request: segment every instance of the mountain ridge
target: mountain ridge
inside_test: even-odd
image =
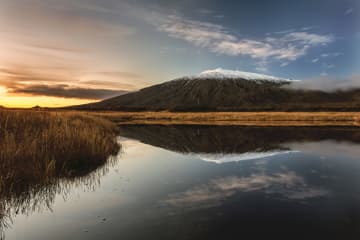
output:
[[[345,91],[328,92],[317,90],[306,90],[286,88],[299,80],[293,80],[254,73],[227,70],[219,69],[205,71],[197,75],[191,76],[187,76],[147,87],[134,92],[108,99],[99,102],[71,107],[75,109],[90,110],[146,111],[158,111],[162,110],[173,111],[319,111],[323,110],[330,111],[347,111],[360,110],[360,90],[356,89]]]

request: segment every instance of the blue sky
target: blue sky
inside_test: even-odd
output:
[[[153,9],[155,17],[149,21],[157,30],[159,45],[167,45],[171,50],[170,57],[179,57],[175,64],[179,74],[189,72],[196,72],[202,69],[214,68],[220,66],[225,68],[252,71],[261,71],[273,74],[302,79],[328,75],[339,77],[347,77],[356,73],[359,53],[356,44],[359,40],[359,23],[358,4],[354,1],[212,1],[188,1],[184,3],[176,3],[163,6],[148,4],[147,9]],[[194,61],[188,61],[189,57]]]
[[[360,46],[360,3],[355,0],[251,1],[232,1],[200,0],[190,1],[140,0],[136,1],[94,0],[80,0],[76,1],[64,0],[2,0],[0,4],[0,43],[5,50],[0,57],[0,92],[0,101],[29,96],[58,97],[89,100],[111,96],[121,90],[133,90],[189,74],[195,74],[208,69],[221,68],[264,73],[271,75],[321,83],[326,79],[330,79],[327,84],[338,85],[360,85]]]

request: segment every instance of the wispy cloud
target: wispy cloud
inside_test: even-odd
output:
[[[329,76],[328,72],[329,68],[323,68],[325,69],[321,72],[319,77],[315,78],[303,79],[302,81],[296,82],[295,82],[287,87],[298,89],[298,88],[305,89],[311,89],[320,90],[331,91],[340,89],[347,90],[347,89],[360,88],[360,76],[356,75],[351,76],[346,78],[338,78]],[[332,67],[331,65],[330,68]]]
[[[322,77],[324,77],[328,76],[328,73],[324,71],[320,73],[321,78]]]
[[[334,64],[323,63],[322,67],[323,65],[323,68],[327,69],[331,69],[336,67],[336,65]]]
[[[113,21],[105,15],[99,14],[98,10],[95,10],[91,8],[84,8],[87,6],[91,6],[82,1],[67,1],[62,3],[55,1],[48,2],[44,1],[33,1],[33,4],[20,4],[16,1],[13,3],[4,5],[4,21],[0,23],[1,28],[12,32],[20,30],[19,32],[24,35],[32,34],[34,31],[43,33],[42,37],[47,35],[61,33],[58,37],[59,38],[63,35],[69,35],[73,38],[77,38],[84,39],[84,37],[101,38],[105,36],[110,37],[126,37],[135,33],[135,29],[128,25]],[[28,19],[28,21],[23,21],[23,19]]]
[[[334,52],[330,53],[324,53],[320,55],[322,58],[335,57],[341,56],[344,55],[342,52]]]
[[[194,44],[197,46],[213,48],[216,43],[224,41],[236,41],[236,37],[227,32],[225,28],[219,25],[203,22],[185,19],[174,15],[169,16],[165,17],[158,16],[155,20],[155,24],[160,23],[157,26],[158,30],[168,33],[172,37],[182,39]]]
[[[232,56],[248,56],[255,59],[260,59],[265,63],[271,59],[278,60],[295,61],[300,57],[306,55],[311,48],[318,46],[326,45],[336,40],[332,34],[325,35],[312,33],[305,31],[295,31],[291,29],[277,33],[277,35],[260,39],[241,37],[231,33],[228,29],[220,25],[211,23],[192,20],[173,15],[167,16],[158,16],[151,18],[151,23],[155,25],[159,31],[167,33],[171,37],[182,39],[197,46],[209,49],[212,52]]]
[[[274,34],[284,34],[293,32],[297,31],[294,29],[287,29],[285,30],[274,32]]]
[[[60,85],[47,85],[31,84],[29,85],[19,85],[13,86],[8,89],[8,93],[26,94],[33,95],[47,96],[67,98],[88,99],[97,99],[95,100],[103,99],[119,95],[126,93],[126,91],[106,89],[97,89],[76,87],[72,87],[66,84]]]
[[[107,98],[125,93],[128,91],[122,89],[134,89],[134,86],[129,84],[125,84],[118,81],[112,81],[80,80],[82,75],[80,74],[86,75],[86,72],[77,72],[77,75],[73,76],[65,75],[57,72],[53,69],[48,70],[47,68],[29,68],[25,66],[12,66],[10,67],[4,67],[0,68],[0,86],[4,86],[9,94],[23,94],[41,96],[47,96],[67,98],[90,99],[102,99]],[[96,74],[110,75],[118,78],[122,77],[133,78],[141,77],[135,73],[127,72],[117,72],[105,71]]]
[[[206,15],[212,14],[215,12],[209,9],[203,8],[201,9],[200,9],[197,11],[201,14]]]
[[[302,27],[301,29],[302,31],[306,31],[316,28],[316,26],[308,26],[306,27]]]
[[[348,15],[352,13],[353,13],[354,9],[353,8],[349,8],[345,10],[347,11],[344,12],[344,15]]]
[[[315,58],[311,61],[314,63],[317,63],[319,60],[319,58]]]

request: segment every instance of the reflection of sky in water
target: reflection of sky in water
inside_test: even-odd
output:
[[[208,203],[221,204],[219,201],[232,196],[239,192],[263,191],[267,194],[276,194],[287,199],[303,199],[320,197],[329,194],[326,189],[312,187],[307,185],[305,179],[293,172],[285,171],[285,172],[266,175],[267,174],[256,174],[246,177],[241,177],[233,176],[211,180],[209,183],[194,187],[184,192],[171,195],[165,202],[175,206],[184,207],[188,206],[193,207],[198,203],[201,207],[208,206]]]
[[[340,226],[350,234],[360,222],[360,163],[358,145],[353,143],[325,141],[320,142],[283,144],[285,150],[259,153],[258,158],[253,154],[185,154],[177,153],[121,137],[123,148],[118,161],[100,181],[92,192],[80,187],[71,189],[66,196],[57,195],[53,205],[25,216],[21,214],[15,217],[12,226],[6,233],[6,239],[108,239],[116,238],[142,239],[150,235],[165,239],[184,238],[196,239],[200,236],[217,236],[213,226],[220,228],[225,224],[253,224],[252,219],[256,219],[258,227],[275,226],[280,222],[290,229],[294,225],[302,224],[301,220],[327,227]],[[209,159],[240,158],[244,161],[226,161],[223,165],[200,160],[205,156]],[[237,231],[235,227],[227,232]],[[244,156],[251,156],[248,161]],[[268,216],[273,216],[270,222]],[[248,222],[242,222],[245,217]]]

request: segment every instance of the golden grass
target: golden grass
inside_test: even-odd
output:
[[[360,124],[360,112],[94,112],[93,114],[107,118],[119,124],[202,124],[225,125],[243,125],[266,126],[354,126]]]
[[[0,109],[0,239],[4,239],[4,229],[12,223],[12,216],[20,212],[25,214],[45,208],[50,208],[56,194],[62,194],[64,198],[72,185],[81,186],[92,188],[98,183],[100,178],[107,170],[108,164],[112,164],[114,159],[109,157],[118,153],[120,149],[116,139],[117,131],[116,125],[105,119],[83,113],[73,112],[51,112],[28,110],[10,110]]]
[[[119,146],[116,141],[116,126],[109,121],[98,117],[78,113],[68,112],[56,112],[0,110],[0,197],[6,195],[19,193],[37,184],[42,184],[50,181],[55,178],[69,178],[87,174],[92,170],[105,163],[107,159],[110,155],[115,154],[119,151]]]

